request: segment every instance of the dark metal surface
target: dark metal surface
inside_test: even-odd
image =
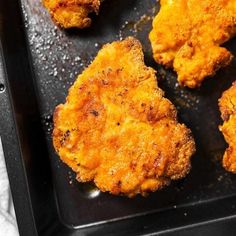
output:
[[[148,36],[151,26],[151,18],[159,9],[158,4],[153,0],[140,1],[136,0],[108,0],[103,3],[99,16],[94,16],[92,27],[88,29],[63,31],[55,27],[46,11],[38,0],[22,0],[21,5],[13,1],[0,1],[0,32],[5,70],[6,81],[0,81],[7,84],[7,91],[0,92],[1,118],[0,124],[9,175],[20,229],[23,235],[36,235],[33,230],[37,231],[40,235],[79,235],[99,233],[105,235],[133,235],[157,232],[164,234],[178,233],[180,229],[192,233],[211,225],[220,226],[215,222],[228,222],[233,230],[234,215],[236,215],[236,176],[226,172],[221,165],[221,161],[226,145],[217,127],[221,122],[218,110],[217,101],[223,91],[230,86],[236,77],[236,63],[235,58],[230,66],[218,72],[215,77],[204,82],[201,88],[196,90],[184,89],[176,86],[176,75],[171,71],[165,70],[153,62]],[[179,119],[192,129],[197,145],[197,152],[193,159],[191,172],[185,179],[174,183],[162,191],[151,194],[146,198],[138,197],[132,199],[112,196],[106,193],[101,193],[89,185],[80,184],[75,181],[73,173],[62,163],[56,155],[51,144],[52,114],[56,105],[64,101],[68,90],[78,74],[89,64],[104,43],[120,39],[130,35],[136,36],[143,44],[146,63],[158,70],[159,86],[164,89],[168,98],[177,106],[179,113]],[[236,52],[235,39],[225,45],[234,53]],[[9,99],[7,95],[11,97],[12,111],[9,105]],[[228,228],[221,231],[216,232],[229,232]],[[53,193],[52,182],[54,185],[55,199]],[[77,229],[86,226],[91,226],[84,229]],[[22,23],[21,12],[25,21]],[[15,121],[15,126],[12,117]]]

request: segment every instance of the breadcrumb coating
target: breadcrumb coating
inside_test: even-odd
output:
[[[160,0],[161,8],[153,22],[153,28],[149,36],[152,46],[153,52],[153,56],[156,62],[164,65],[167,67],[173,67],[178,76],[178,82],[182,85],[192,88],[199,87],[205,78],[214,75],[217,70],[228,65],[232,58],[232,54],[225,48],[220,46],[236,34],[236,0]]]
[[[232,86],[227,90],[223,93],[222,97],[219,100],[219,105],[221,113],[221,116],[224,122],[222,126],[220,126],[220,130],[223,134],[225,139],[229,146],[225,152],[223,159],[223,165],[227,170],[231,172],[236,173],[236,82],[234,82]]]
[[[163,97],[163,91],[158,88],[154,70],[144,65],[144,58],[140,42],[134,38],[130,37],[124,40],[107,44],[99,51],[97,56],[88,68],[79,76],[74,84],[70,89],[65,104],[58,105],[54,114],[54,123],[53,140],[54,146],[61,159],[76,172],[78,181],[82,182],[93,181],[101,191],[107,191],[116,195],[126,195],[130,197],[140,194],[144,195],[151,191],[155,191],[170,183],[170,181],[182,178],[189,172],[191,164],[190,160],[195,150],[195,144],[190,131],[186,126],[177,122],[176,110],[173,104],[167,99]]]
[[[63,28],[85,28],[90,26],[91,24],[91,19],[88,15],[93,12],[98,13],[101,1],[99,0],[43,0],[43,3],[50,13],[52,18],[55,22]]]

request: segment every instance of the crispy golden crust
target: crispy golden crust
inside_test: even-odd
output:
[[[229,146],[226,151],[224,155],[223,162],[223,166],[229,171],[236,173],[236,83],[233,83],[232,87],[223,93],[222,97],[219,100],[219,105],[221,113],[221,116],[224,121],[223,125],[221,127],[220,125],[220,130],[223,134],[225,138],[225,139]]]
[[[108,191],[116,195],[123,194],[131,197],[139,193],[144,194],[161,188],[169,184],[171,179],[178,179],[184,177],[190,170],[190,158],[195,150],[194,141],[185,125],[178,123],[176,119],[176,110],[170,101],[163,97],[163,91],[157,87],[155,72],[151,67],[145,67],[141,45],[136,39],[130,37],[125,40],[105,45],[99,52],[92,64],[80,75],[70,90],[65,104],[58,105],[54,114],[54,125],[53,138],[54,146],[62,160],[70,166],[77,174],[77,179],[82,182],[93,181],[103,191]]]
[[[173,67],[178,75],[178,80],[180,84],[192,88],[198,87],[206,77],[214,75],[218,69],[229,64],[232,58],[232,54],[226,49],[219,46],[227,41],[236,34],[236,0],[161,0],[161,8],[153,22],[153,28],[149,36],[152,46],[154,59],[159,63],[169,67]]]
[[[53,20],[63,28],[74,28],[72,27],[81,28],[85,28],[90,26],[91,22],[91,19],[87,16],[91,13],[94,12],[98,13],[101,0],[43,0],[44,5],[48,10],[50,13]]]

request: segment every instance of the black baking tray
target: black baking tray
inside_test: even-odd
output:
[[[93,17],[93,23],[90,29],[62,31],[53,24],[48,14],[38,0],[6,1],[0,0],[0,37],[1,41],[0,72],[0,131],[19,229],[21,235],[72,235],[141,235],[148,234],[171,235],[233,235],[236,231],[236,176],[227,172],[222,168],[221,163],[226,144],[217,127],[221,122],[217,101],[224,90],[228,88],[236,78],[236,59],[232,61],[231,65],[219,71],[216,76],[205,81],[200,89],[191,90],[177,86],[175,73],[154,63],[148,39],[152,18],[159,10],[159,4],[154,0],[108,0],[102,3],[100,14]],[[196,141],[197,151],[192,160],[192,169],[189,175],[184,179],[173,183],[168,187],[145,198],[139,196],[132,199],[101,193],[90,184],[80,184],[75,181],[73,173],[57,157],[51,143],[52,115],[55,106],[64,101],[69,87],[73,84],[76,77],[91,61],[104,43],[124,38],[130,35],[137,37],[143,44],[146,64],[156,69],[159,80],[159,86],[166,92],[166,96],[175,104],[179,112],[179,120],[191,128]],[[236,54],[236,42],[234,38],[224,46]]]

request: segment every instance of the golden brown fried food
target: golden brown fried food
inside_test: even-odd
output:
[[[229,145],[224,155],[223,162],[223,166],[229,171],[236,173],[236,82],[233,84],[231,88],[224,92],[222,96],[219,100],[219,105],[221,113],[222,118],[224,121],[223,125],[219,127],[224,136],[226,141]]]
[[[71,27],[82,28],[89,27],[91,23],[91,20],[88,15],[93,12],[98,13],[101,0],[43,0],[44,6],[47,8],[51,15],[54,21],[62,27],[65,28],[73,28]]]
[[[78,181],[82,182],[93,181],[103,191],[108,191],[114,194],[123,194],[131,197],[139,193],[144,194],[161,188],[169,184],[171,179],[178,179],[184,177],[190,170],[190,159],[195,150],[194,141],[185,125],[177,123],[176,110],[170,101],[163,97],[163,91],[158,88],[154,69],[145,66],[141,45],[136,39],[130,37],[122,41],[105,45],[99,52],[92,64],[80,75],[70,90],[65,104],[58,105],[54,114],[54,125],[53,138],[54,146],[62,160],[76,172]]]
[[[173,67],[178,75],[178,80],[180,84],[192,88],[198,87],[206,77],[214,75],[218,69],[229,64],[232,58],[232,54],[227,49],[220,46],[236,34],[236,0],[161,0],[161,8],[158,14],[154,19],[153,24],[153,28],[149,36],[152,46],[154,59],[159,63],[169,67]]]

